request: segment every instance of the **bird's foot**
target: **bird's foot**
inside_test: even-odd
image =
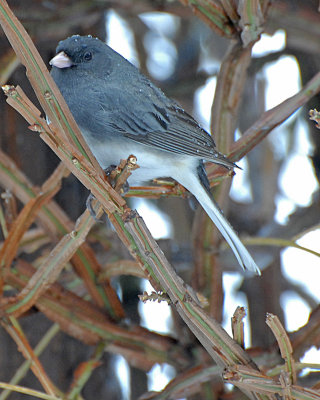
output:
[[[87,198],[86,203],[86,207],[90,213],[90,215],[94,218],[96,222],[104,222],[99,218],[98,218],[93,206],[93,201],[97,199],[95,197],[91,192]]]
[[[107,168],[104,171],[111,185],[118,193],[122,194],[126,194],[129,190],[129,184],[127,180],[131,173],[134,169],[138,168],[136,156],[130,155],[127,160],[121,160],[119,166],[111,165]],[[90,213],[93,218],[97,221],[101,222],[101,220],[97,217],[92,205],[92,203],[95,198],[92,192],[88,197],[86,201],[86,206]]]

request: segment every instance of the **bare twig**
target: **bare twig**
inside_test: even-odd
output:
[[[41,383],[44,389],[49,395],[53,396],[59,394],[59,391],[55,387],[45,372],[38,358],[35,354],[30,345],[21,327],[16,319],[10,316],[9,319],[2,319],[1,324],[8,333],[16,343],[18,348],[22,353],[26,359],[31,361],[31,368],[33,372],[37,377]]]
[[[241,366],[238,366],[234,368],[229,368],[224,372],[223,376],[226,381],[233,384],[241,389],[248,388],[253,391],[268,395],[268,394],[273,393],[279,394],[281,396],[287,396],[288,392],[287,387],[282,383],[272,379],[271,378],[260,373],[253,373],[245,367]],[[291,385],[290,388],[290,397],[299,400],[320,400],[320,392],[315,390],[310,389],[295,385]]]
[[[236,342],[244,348],[244,326],[243,319],[245,318],[246,314],[244,307],[240,307],[238,306],[234,313],[234,314],[232,318],[232,327],[233,337]]]
[[[37,345],[34,349],[34,353],[38,358],[53,338],[60,330],[58,324],[53,324],[50,328],[45,334]],[[12,379],[8,382],[12,385],[16,385],[26,374],[30,368],[32,361],[27,359],[16,372]],[[10,394],[13,391],[9,389],[6,389],[1,392],[0,396],[0,400],[5,400]]]
[[[297,380],[295,366],[295,362],[292,355],[293,351],[289,338],[287,335],[285,330],[277,316],[268,313],[266,320],[267,325],[269,326],[277,340],[281,354],[282,358],[284,359],[287,373],[291,384],[295,384]],[[283,381],[286,382],[286,379]]]

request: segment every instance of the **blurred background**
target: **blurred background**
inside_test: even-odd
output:
[[[248,316],[245,320],[245,344],[256,348],[256,355],[273,354],[275,340],[265,321],[266,312],[277,314],[293,340],[295,361],[320,362],[319,331],[306,324],[311,314],[312,327],[319,326],[320,274],[320,207],[319,188],[320,166],[320,133],[308,116],[309,109],[320,109],[318,95],[273,131],[238,164],[243,170],[236,170],[236,176],[215,187],[216,197],[231,223],[247,245],[263,272],[262,277],[244,277],[238,269],[236,260],[192,198],[128,199],[130,206],[137,209],[169,259],[183,278],[209,300],[208,312],[222,323],[227,331],[231,332],[230,319],[238,305],[246,307]],[[190,8],[177,1],[124,0],[112,1],[63,1],[17,0],[8,3],[31,36],[46,64],[53,57],[58,41],[74,34],[98,36],[149,76],[170,97],[174,98],[212,134],[213,102],[221,65],[231,47],[232,35],[217,34],[201,16],[194,14]],[[238,139],[263,113],[296,93],[320,70],[320,18],[317,0],[276,0],[268,9],[261,39],[254,44],[248,69],[241,100],[234,122],[234,140]],[[160,390],[186,367],[169,363],[155,364],[145,372],[118,354],[106,353],[82,392],[84,399],[136,399],[147,391]],[[139,302],[138,294],[152,289],[148,281],[124,274],[111,280],[125,310],[127,324],[140,325],[173,338],[190,353],[188,367],[210,362],[199,351],[196,340],[170,306],[163,304]],[[40,186],[56,168],[58,159],[36,134],[28,131],[26,121],[4,102],[6,97],[0,96],[0,146],[33,183]],[[44,367],[57,386],[66,391],[76,367],[91,354],[93,348],[60,331],[40,357]],[[110,224],[106,222],[95,227],[90,240],[102,267],[119,260],[129,259],[129,255],[116,236]],[[25,75],[25,70],[17,61],[4,34],[0,30],[1,83],[19,84],[38,107],[37,101]],[[71,175],[65,181],[55,199],[74,222],[84,210],[88,191]],[[0,331],[0,380],[8,382],[23,360],[14,343],[4,331]],[[37,343],[52,323],[36,309],[20,320],[32,345]],[[39,382],[29,373],[20,384],[40,389]],[[306,385],[319,379],[319,375],[304,371],[300,378]],[[97,245],[93,236],[103,235],[108,241],[108,249]],[[202,389],[193,398],[209,398]],[[217,392],[226,397],[225,389],[219,386]],[[70,271],[60,278],[72,279]],[[21,398],[16,393],[9,398]]]

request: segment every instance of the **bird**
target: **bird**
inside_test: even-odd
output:
[[[89,147],[102,168],[106,169],[112,165],[118,165],[121,159],[127,159],[131,154],[136,156],[139,167],[128,179],[129,186],[159,178],[172,178],[193,194],[226,240],[243,270],[260,275],[260,269],[226,218],[212,196],[204,162],[210,162],[221,165],[229,169],[237,166],[217,150],[213,137],[200,126],[198,122],[175,101],[169,98],[132,64],[104,42],[90,35],[86,36],[74,35],[59,42],[56,50],[56,54],[50,61],[52,77],[61,92]]]

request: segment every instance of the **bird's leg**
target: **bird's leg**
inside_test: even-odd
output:
[[[97,218],[97,216],[92,205],[92,203],[95,199],[94,195],[91,193],[90,193],[86,200],[86,207],[90,213],[91,216],[98,222],[102,222],[101,219]]]
[[[90,193],[86,201],[86,206],[92,217],[98,222],[103,222],[98,218],[97,217],[93,207],[92,203],[95,198],[93,194],[91,193]],[[108,168],[104,169],[104,171],[107,177],[110,177],[111,173],[118,168],[117,167],[116,165],[110,165]],[[111,181],[110,184],[112,185]]]
[[[131,174],[133,170],[139,167],[136,162],[137,161],[136,156],[130,155],[127,160],[120,160],[119,166],[111,165],[107,168],[104,171],[111,185],[118,193],[123,194],[127,193],[129,189],[129,185],[127,181],[128,178]],[[95,220],[100,221],[97,217],[92,206],[92,202],[95,198],[91,192],[86,201],[86,205],[91,215]]]

